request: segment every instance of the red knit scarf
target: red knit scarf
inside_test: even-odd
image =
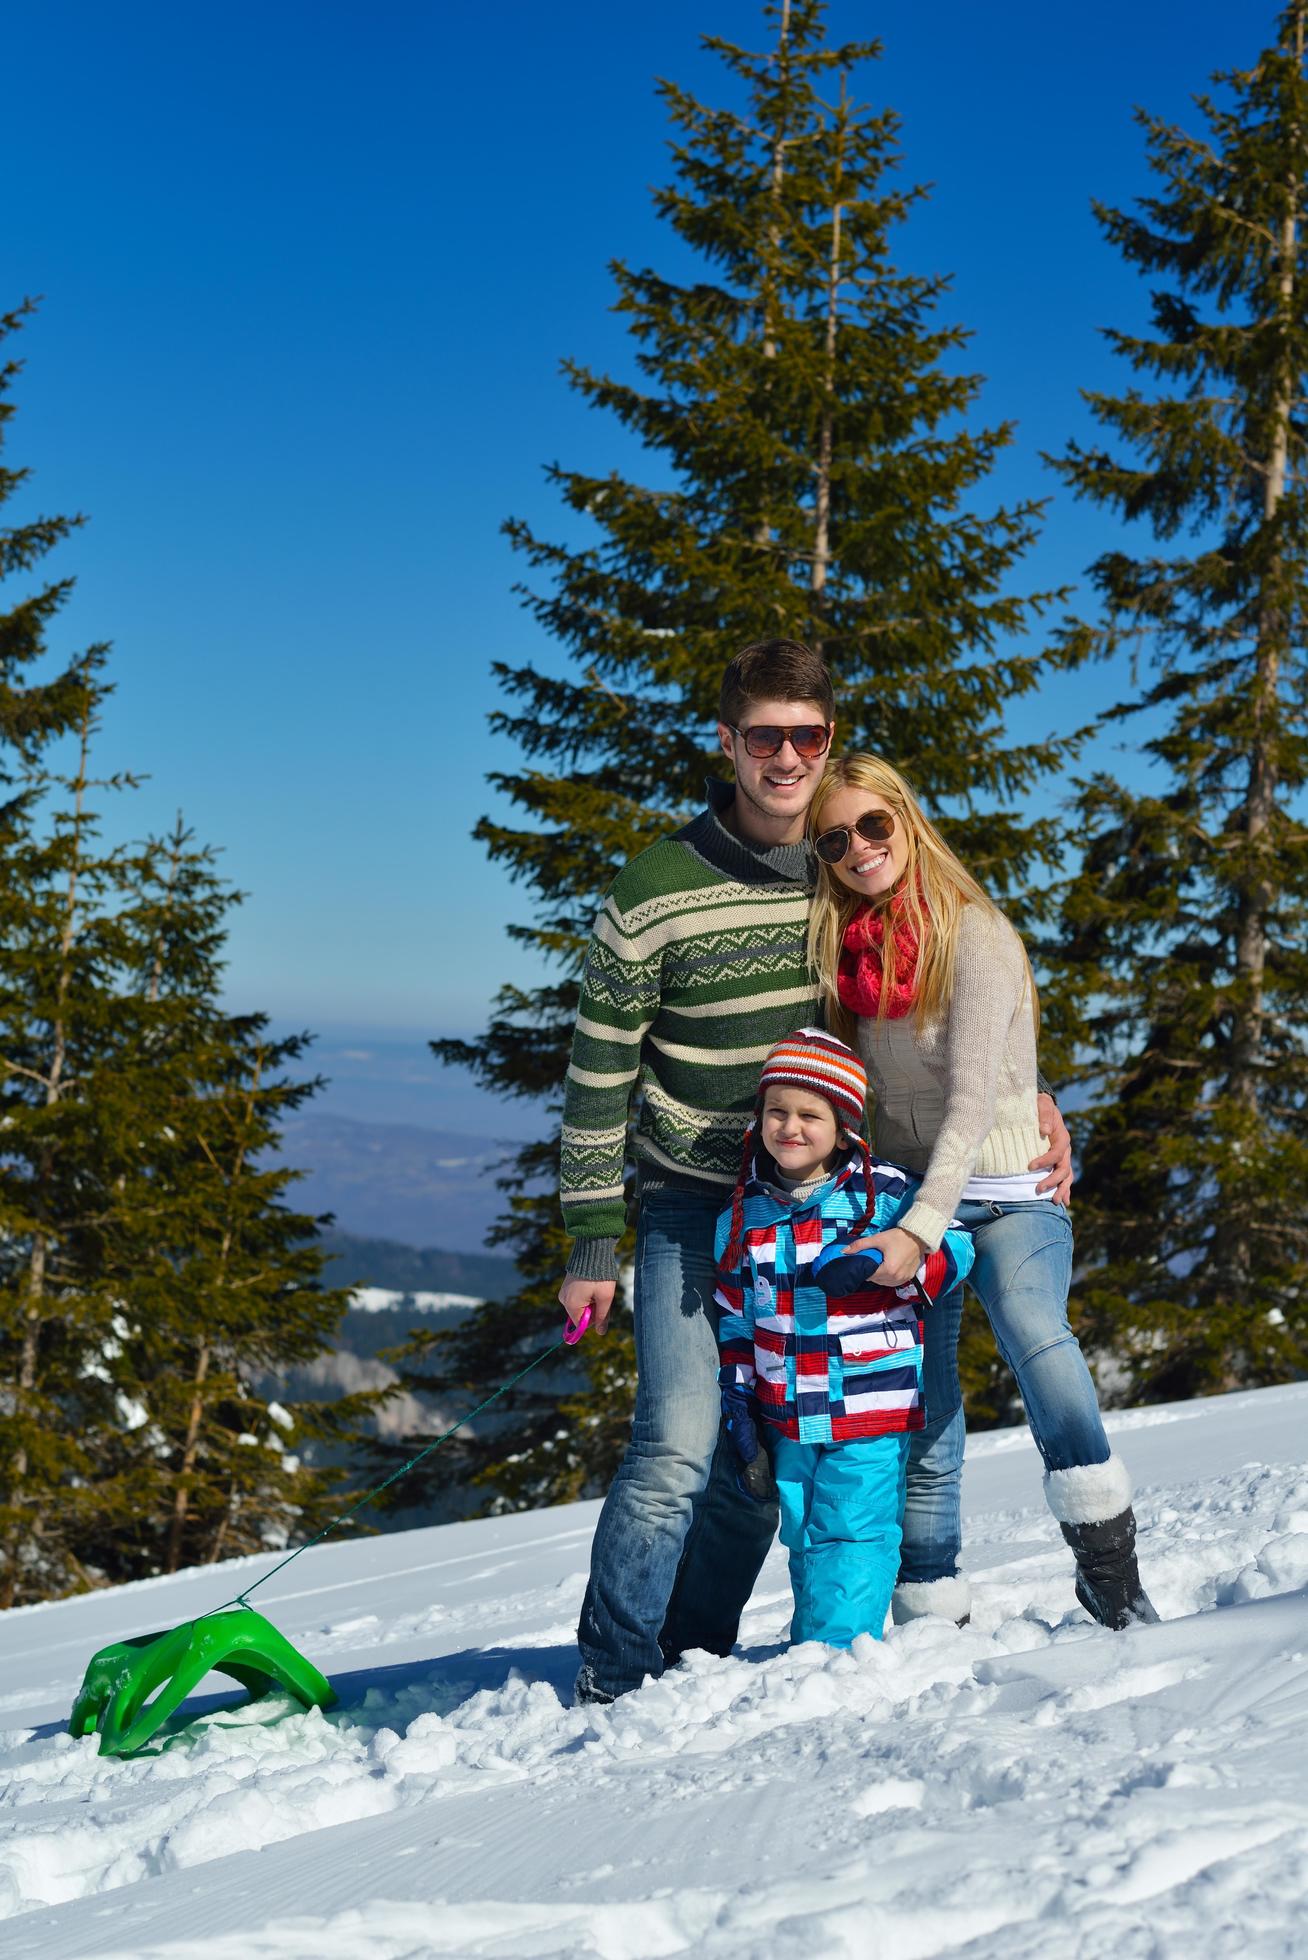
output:
[[[900,892],[885,909],[868,906],[854,916],[844,933],[837,978],[839,997],[844,1007],[859,1017],[876,1018],[881,1011],[888,1018],[901,1018],[909,1013],[915,1002],[919,943]],[[895,980],[882,1009],[884,930],[888,914],[893,936]]]

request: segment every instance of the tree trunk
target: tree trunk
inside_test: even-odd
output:
[[[193,1395],[178,1473],[178,1482],[175,1491],[165,1556],[164,1571],[172,1574],[179,1569],[185,1524],[189,1506],[189,1492],[186,1481],[194,1469],[204,1413],[203,1387],[209,1369],[211,1350],[207,1341],[202,1340],[199,1346],[193,1382]]]
[[[785,135],[778,135],[773,142],[770,191],[774,204],[779,202],[784,178]],[[762,345],[765,358],[774,359],[777,351],[772,319],[772,308],[770,294],[765,284]],[[780,22],[776,57],[779,62],[784,62],[788,51],[790,0],[783,0]],[[770,244],[775,252],[780,242],[779,228],[774,224],[769,233]]]
[[[1236,963],[1236,1004],[1227,1092],[1253,1117],[1258,1113],[1264,1061],[1265,973],[1269,915],[1274,899],[1273,867],[1268,861],[1266,837],[1274,813],[1278,780],[1275,750],[1279,702],[1279,682],[1286,624],[1279,587],[1283,573],[1278,559],[1269,574],[1260,611],[1252,706],[1253,727],[1247,788],[1240,820],[1245,846],[1255,872],[1240,892]],[[1264,483],[1263,521],[1273,523],[1285,492],[1294,383],[1290,353],[1295,293],[1299,183],[1296,174],[1288,179],[1279,243],[1278,316],[1285,336],[1270,450]],[[1305,8],[1297,7],[1290,30],[1300,68],[1304,58]],[[1297,150],[1298,129],[1291,132]]]
[[[79,768],[74,784],[74,813],[71,856],[59,944],[59,969],[51,1034],[49,1071],[44,1083],[44,1106],[49,1109],[61,1099],[67,1055],[67,1001],[70,979],[69,961],[78,918],[81,853],[94,703],[88,699],[81,726]],[[19,1416],[38,1382],[41,1331],[48,1317],[45,1306],[50,1234],[39,1229],[34,1233],[26,1277],[23,1336],[14,1396],[14,1415]],[[18,1535],[16,1528],[6,1543],[6,1572],[0,1596],[0,1607],[12,1606],[17,1585]],[[22,1486],[28,1470],[28,1453],[20,1446],[15,1453],[7,1502],[15,1507],[23,1502]],[[54,1152],[47,1146],[37,1163],[37,1195],[48,1186],[54,1170]],[[39,1537],[44,1519],[35,1511],[28,1514],[27,1535]]]
[[[171,912],[179,874],[181,855],[185,837],[179,812],[172,839],[169,861],[169,874],[164,906],[155,940],[150,977],[147,988],[147,999],[152,1005],[158,1001],[162,978],[164,954],[164,926]]]
[[[204,1563],[209,1564],[217,1563],[221,1557],[234,1513],[239,1507],[239,1496],[234,1492],[230,1492],[228,1504]]]
[[[14,1400],[15,1413],[20,1413],[26,1398],[37,1385],[40,1333],[44,1323],[43,1298],[48,1241],[45,1234],[38,1232],[34,1237],[28,1273],[22,1343]],[[7,1610],[15,1603],[18,1579],[19,1533],[15,1528],[5,1543],[5,1576],[0,1584],[0,1608]],[[28,1469],[28,1454],[21,1445],[15,1452],[8,1503],[18,1505],[23,1501],[21,1488]],[[28,1514],[25,1534],[34,1538],[40,1536],[44,1518],[35,1511]]]
[[[826,305],[823,400],[820,423],[816,475],[813,554],[809,588],[818,602],[825,588],[830,557],[829,541],[833,439],[843,204],[837,199],[832,206]],[[847,76],[841,75],[839,125],[842,136],[847,103]],[[843,142],[839,143],[836,154],[836,187],[839,191]],[[814,650],[822,652],[821,640],[814,635]]]
[[[178,1476],[184,1479],[195,1466],[207,1407],[201,1392],[212,1358],[212,1343],[206,1338],[200,1344],[193,1384],[194,1390]],[[244,1107],[245,1122],[237,1138],[234,1156],[227,1179],[229,1191],[243,1174],[247,1156],[247,1139],[255,1108],[254,1097],[261,1080],[263,1056],[259,1050]],[[189,1507],[189,1495],[183,1483],[175,1491],[169,1527],[165,1568],[169,1573],[178,1570],[185,1521]],[[230,1222],[223,1228],[214,1291],[220,1291],[226,1284],[233,1243],[233,1228]],[[217,1561],[230,1526],[230,1501],[204,1562],[211,1563]]]
[[[765,360],[775,359],[777,350],[773,320],[773,306],[771,290],[771,267],[765,269],[763,292],[762,323],[762,349]],[[779,202],[784,181],[785,137],[779,134],[774,140],[772,148],[770,192],[774,202]],[[790,0],[782,0],[776,59],[783,62],[787,54],[790,16]],[[766,546],[771,540],[771,521],[765,510],[760,517],[755,536],[755,543]],[[775,225],[769,231],[769,239],[774,254],[780,243],[780,229]]]

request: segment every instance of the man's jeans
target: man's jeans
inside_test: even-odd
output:
[[[972,1234],[977,1256],[969,1281],[987,1313],[1000,1353],[1017,1380],[1030,1428],[1048,1470],[1105,1462],[1110,1454],[1091,1375],[1068,1321],[1067,1304],[1072,1262],[1072,1228],[1066,1209],[1050,1201],[1035,1200],[1007,1205],[968,1201],[958,1207],[959,1220]],[[959,1287],[925,1311],[924,1395],[928,1425],[911,1438],[900,1581],[925,1582],[954,1575],[961,1542],[961,1481],[966,1427],[956,1358],[964,1295]]]
[[[595,1534],[578,1635],[585,1685],[613,1696],[663,1672],[665,1660],[695,1646],[726,1654],[777,1526],[776,1504],[759,1505],[738,1491],[734,1451],[720,1423],[714,1251],[714,1226],[723,1201],[715,1189],[700,1193],[653,1189],[641,1197],[636,1248],[634,1315],[638,1384],[631,1440],[603,1506]]]

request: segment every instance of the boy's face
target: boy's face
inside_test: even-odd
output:
[[[761,1121],[762,1142],[779,1169],[789,1178],[802,1179],[821,1169],[833,1169],[838,1152],[839,1126],[833,1107],[819,1094],[791,1085],[769,1086],[765,1096]]]
[[[814,701],[751,700],[742,714],[739,730],[720,722],[717,729],[722,750],[734,763],[738,795],[768,819],[802,823],[824,769],[834,723],[826,723],[822,707]],[[772,756],[750,755],[748,738],[756,730],[754,746],[761,746],[764,730],[794,730]],[[821,729],[826,737],[818,747],[816,734]],[[814,731],[806,740],[805,731]]]

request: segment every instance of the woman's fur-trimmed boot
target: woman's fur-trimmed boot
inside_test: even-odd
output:
[[[1076,1597],[1092,1618],[1111,1630],[1123,1630],[1133,1625],[1157,1623],[1158,1616],[1141,1584],[1136,1557],[1136,1523],[1131,1505],[1132,1492],[1128,1472],[1115,1454],[1102,1464],[1079,1466],[1045,1473],[1046,1499],[1077,1564]]]
[[[951,1620],[961,1628],[969,1622],[971,1603],[970,1581],[960,1574],[926,1582],[899,1581],[892,1597],[891,1609],[894,1625],[902,1625],[921,1618],[937,1618]]]

